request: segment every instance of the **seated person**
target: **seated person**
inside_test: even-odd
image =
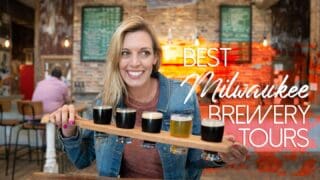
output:
[[[51,72],[51,76],[46,77],[45,79],[39,82],[38,83],[35,90],[33,94],[32,101],[42,101],[43,105],[43,110],[44,114],[53,112],[57,109],[65,104],[70,102],[71,100],[70,95],[68,91],[68,87],[66,83],[65,83],[61,80],[62,72],[61,68],[59,66],[55,66],[52,70]]]

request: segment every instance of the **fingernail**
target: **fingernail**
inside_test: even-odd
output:
[[[68,127],[67,124],[64,124],[63,127],[65,129]]]
[[[69,124],[74,125],[75,123],[74,119],[69,118],[71,119],[68,120]]]

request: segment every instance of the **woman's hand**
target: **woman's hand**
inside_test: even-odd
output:
[[[239,164],[245,161],[248,151],[245,146],[235,141],[235,138],[232,136],[226,136],[226,139],[232,142],[234,144],[231,146],[231,150],[227,153],[218,152],[221,158],[225,163],[229,165],[234,164]]]
[[[50,122],[54,123],[55,124],[60,128],[61,128],[63,136],[66,137],[70,137],[75,135],[76,134],[75,117],[76,116],[75,111],[74,105],[64,105],[64,106],[55,111],[56,112],[51,113],[49,118]]]

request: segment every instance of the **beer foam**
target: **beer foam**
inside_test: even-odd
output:
[[[116,112],[121,113],[131,113],[136,112],[136,110],[132,108],[118,108],[117,107]]]
[[[102,106],[94,106],[94,109],[100,109],[98,110],[105,109],[112,109],[112,106],[104,105]]]
[[[192,115],[182,114],[172,114],[171,116],[171,120],[174,121],[192,121]]]
[[[210,127],[219,127],[224,126],[224,122],[220,120],[206,119],[205,119],[201,121],[201,125],[203,126]]]
[[[163,114],[159,112],[145,111],[142,113],[142,118],[147,119],[162,119],[163,115]]]

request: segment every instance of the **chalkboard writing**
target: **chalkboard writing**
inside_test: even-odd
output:
[[[221,36],[221,41],[226,42],[246,42],[251,41],[251,7],[249,6],[221,6],[220,10]]]
[[[81,61],[99,61],[104,62],[106,58],[106,53],[111,37],[119,23],[122,19],[122,8],[119,6],[92,6],[88,7],[83,7],[82,12],[82,26],[81,49]]]
[[[228,47],[232,49],[229,53],[228,60],[229,62],[242,63],[246,63],[251,62],[251,25],[252,21],[251,6],[237,6],[221,5],[220,8],[220,46],[226,48]]]

